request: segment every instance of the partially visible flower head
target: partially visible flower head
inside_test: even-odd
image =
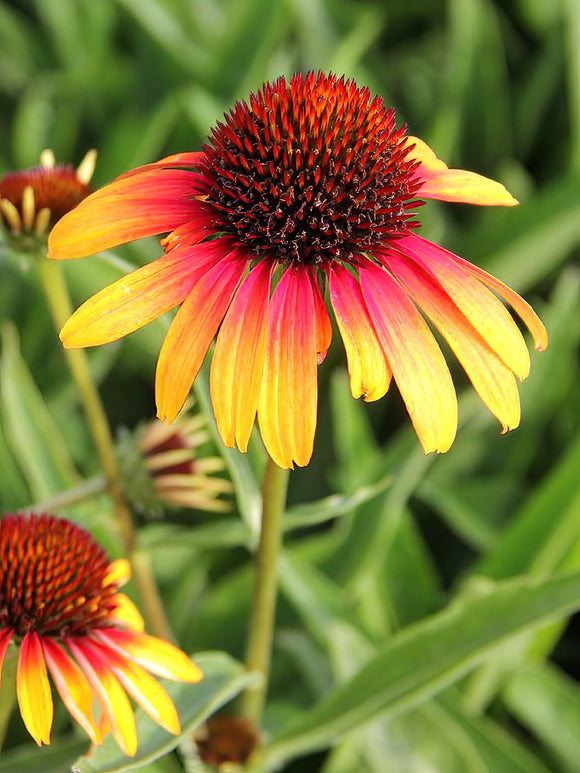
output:
[[[259,733],[256,726],[249,720],[241,717],[220,714],[209,718],[205,724],[196,731],[195,738],[201,760],[222,773],[232,773],[243,770],[245,765],[255,750],[259,741]]]
[[[201,152],[177,154],[126,173],[88,198],[58,223],[49,237],[49,257],[63,259],[83,256],[141,237],[164,233],[164,256],[124,277],[86,302],[65,325],[60,335],[66,347],[96,346],[122,337],[176,306],[180,306],[162,346],[155,377],[158,417],[172,421],[177,416],[216,334],[211,370],[211,395],[219,431],[226,445],[246,450],[256,416],[268,454],[282,467],[308,464],[313,448],[317,408],[317,366],[324,360],[332,337],[330,306],[345,347],[353,396],[372,401],[384,396],[394,378],[424,451],[446,451],[452,443],[457,429],[457,400],[448,367],[426,317],[449,344],[485,404],[506,430],[519,425],[520,409],[516,380],[527,377],[530,365],[528,349],[517,326],[497,296],[509,302],[530,330],[540,351],[548,344],[545,328],[527,303],[496,278],[413,233],[419,225],[413,213],[423,198],[506,207],[518,204],[503,185],[474,173],[448,168],[423,141],[396,127],[394,112],[352,80],[312,72],[279,79],[237,104],[212,131]]]
[[[53,152],[46,149],[41,155],[39,165],[27,170],[5,173],[0,178],[0,222],[7,233],[24,244],[34,238],[38,239],[45,236],[58,220],[73,208],[90,193],[89,183],[94,171],[96,160],[96,150],[89,151],[77,169],[70,165],[56,164]]]
[[[159,515],[165,508],[189,508],[200,510],[225,512],[229,509],[229,503],[218,496],[232,492],[232,483],[214,474],[224,471],[224,464],[220,457],[201,456],[200,449],[208,440],[205,416],[185,410],[171,426],[154,419],[138,427],[134,433],[125,431],[121,436],[117,447],[122,483],[127,499],[138,512],[153,516]]]
[[[137,751],[137,737],[133,712],[127,693],[159,724],[176,735],[180,730],[177,712],[167,693],[149,673],[182,681],[197,682],[202,676],[198,668],[175,646],[144,633],[142,618],[132,602],[117,589],[129,579],[130,569],[126,560],[109,562],[104,551],[86,531],[68,521],[52,515],[3,515],[0,525],[0,673],[6,656],[10,645],[18,647],[17,694],[21,716],[28,730],[38,745],[49,744],[53,712],[49,673],[68,711],[95,744],[100,744],[109,727],[123,752],[131,756]],[[95,697],[101,711],[97,721],[92,714]]]

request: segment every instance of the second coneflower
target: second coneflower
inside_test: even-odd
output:
[[[162,347],[155,378],[158,415],[172,421],[181,409],[216,332],[217,338],[211,369],[211,395],[218,426],[225,444],[246,450],[256,415],[268,453],[282,467],[307,464],[312,453],[317,411],[317,366],[323,361],[331,341],[331,324],[325,300],[326,293],[345,346],[353,395],[373,401],[383,396],[394,378],[424,451],[446,451],[452,444],[457,428],[457,401],[449,370],[425,316],[448,342],[485,404],[507,430],[519,425],[520,411],[516,378],[526,378],[530,364],[525,340],[496,293],[513,307],[533,334],[538,350],[548,344],[545,329],[531,308],[518,295],[489,274],[415,234],[414,207],[424,198],[509,207],[517,203],[501,184],[473,173],[448,168],[423,142],[395,126],[394,112],[354,82],[330,75],[310,73],[276,80],[237,105],[215,128],[201,152],[179,154],[129,172],[90,196],[56,225],[49,238],[49,257],[65,259],[89,254],[138,238],[166,232],[163,256],[114,283],[86,302],[64,326],[61,336],[66,347],[92,346],[118,339],[180,304]]]
[[[48,673],[69,712],[95,744],[102,743],[104,734],[110,729],[122,750],[131,757],[135,754],[138,741],[134,715],[127,693],[161,726],[175,734],[180,732],[179,718],[171,699],[150,673],[180,681],[198,682],[202,672],[174,645],[143,633],[143,620],[134,605],[118,588],[129,579],[129,564],[124,560],[109,562],[104,551],[87,532],[66,520],[45,514],[29,515],[3,515],[0,523],[0,673],[6,657],[17,657],[16,688],[21,717],[37,745],[49,744],[53,713],[53,703]],[[92,710],[95,699],[99,707],[99,715],[96,720]]]
[[[53,152],[47,149],[42,152],[38,166],[25,170],[5,173],[0,178],[0,223],[16,247],[23,249],[36,245],[38,240],[45,239],[48,231],[63,215],[71,210],[90,193],[89,183],[93,175],[96,159],[96,151],[92,150],[87,153],[76,170],[72,165],[57,164]]]

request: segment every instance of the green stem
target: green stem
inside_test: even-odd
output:
[[[85,351],[81,349],[65,349],[64,353],[69,368],[75,382],[105,477],[109,494],[113,502],[116,518],[127,554],[133,551],[136,542],[132,516],[122,493],[113,441],[105,411],[91,375]],[[72,314],[72,306],[60,265],[39,255],[38,266],[40,276],[54,322],[58,332]]]
[[[16,648],[12,642],[7,650],[2,670],[2,683],[0,691],[0,749],[2,748],[8,725],[16,699],[16,679],[17,657]]]
[[[276,604],[278,559],[282,542],[282,526],[289,475],[289,471],[278,467],[269,456],[262,485],[263,500],[260,536],[256,560],[253,602],[250,619],[246,656],[246,668],[250,671],[259,673],[262,677],[257,684],[249,687],[243,695],[241,706],[241,715],[260,725],[261,718],[268,687]]]
[[[23,509],[23,512],[30,513],[47,513],[59,510],[91,499],[107,490],[106,480],[103,475],[98,475],[83,481],[71,488],[61,492],[42,502],[36,503],[28,507]]]
[[[165,616],[158,613],[162,606],[148,563],[133,560],[137,542],[132,513],[125,498],[121,484],[118,464],[109,423],[97,389],[91,375],[85,351],[81,349],[65,349],[64,353],[71,374],[75,382],[105,478],[108,492],[111,499],[123,546],[133,568],[133,574],[144,609],[146,618],[154,624],[153,633],[164,638],[172,638]],[[58,332],[72,314],[72,305],[60,264],[47,259],[45,255],[39,255],[37,262],[39,274],[55,326]]]

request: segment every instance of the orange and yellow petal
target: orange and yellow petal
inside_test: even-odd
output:
[[[504,431],[517,427],[520,420],[520,406],[518,389],[513,373],[502,361],[473,327],[439,284],[434,276],[429,274],[404,258],[398,253],[393,252],[385,256],[385,263],[417,305],[429,318],[447,341],[465,370],[475,389],[485,404],[501,423]]]
[[[102,737],[93,718],[93,692],[86,678],[78,667],[50,637],[45,637],[42,643],[43,650],[48,668],[62,700],[70,714],[85,731],[93,743],[98,744],[102,743]]]
[[[178,311],[163,342],[156,370],[156,399],[159,419],[171,422],[176,418],[184,403],[214,336],[226,312],[247,265],[247,257],[245,252],[235,249],[201,276]]]
[[[158,161],[143,165],[132,169],[118,176],[116,180],[134,176],[153,169],[178,167],[185,168],[195,167],[204,154],[201,152],[183,152],[181,153],[173,154],[163,158]]]
[[[131,566],[129,561],[122,557],[111,562],[109,566],[103,582],[104,587],[110,584],[120,587],[126,584],[131,579]]]
[[[520,380],[525,379],[529,373],[530,365],[529,352],[522,334],[504,305],[489,288],[494,290],[509,303],[522,318],[534,337],[537,348],[542,349],[547,345],[547,336],[545,328],[531,307],[511,289],[485,272],[441,247],[413,234],[403,237],[394,244],[395,248],[410,256],[425,269],[432,272],[456,304],[491,347]]]
[[[48,258],[69,259],[88,255],[137,239],[173,230],[195,216],[195,202],[191,200],[192,188],[192,173],[179,169],[167,169],[159,168],[120,178],[90,195],[58,221],[49,235],[48,246]]]
[[[178,715],[174,705],[167,693],[154,677],[138,665],[122,658],[109,650],[104,655],[114,674],[127,692],[146,713],[158,724],[171,733],[177,735],[181,729]]]
[[[382,397],[388,390],[392,375],[363,298],[359,284],[345,268],[336,263],[332,265],[329,271],[329,294],[339,330],[345,347],[352,395],[356,398],[363,396],[366,401],[375,401]]]
[[[140,612],[130,598],[123,593],[118,593],[113,597],[116,604],[115,609],[109,614],[109,620],[136,631],[144,631],[144,621]]]
[[[36,632],[28,632],[23,638],[20,649],[16,680],[17,696],[21,715],[25,725],[30,734],[39,746],[50,743],[50,733],[53,715],[53,703],[44,656],[40,639]]]
[[[105,344],[118,339],[140,328],[181,303],[199,278],[211,263],[216,261],[216,249],[211,242],[188,247],[181,250],[177,249],[126,275],[90,298],[74,313],[61,330],[60,337],[66,348],[75,348]]]
[[[325,302],[319,287],[315,272],[312,268],[309,275],[311,280],[315,305],[316,325],[316,340],[317,364],[320,365],[325,359],[332,340],[332,326]]]
[[[473,265],[461,258],[456,257],[456,263],[469,271],[488,287],[493,290],[509,304],[523,321],[534,339],[535,349],[540,352],[545,350],[548,344],[548,335],[545,327],[531,306],[520,296],[508,286],[482,269]]]
[[[247,276],[233,299],[221,326],[212,359],[210,380],[211,396],[218,429],[225,444],[231,448],[237,443],[242,453],[246,451],[256,415],[265,357],[266,330],[270,288],[275,262],[264,261],[257,264]]]
[[[270,303],[267,333],[265,365],[258,407],[258,415],[263,442],[272,458],[280,467],[291,468],[294,462],[300,466],[306,465],[311,458],[316,424],[317,396],[317,323],[314,293],[308,270],[303,265],[287,270],[279,281]]]
[[[101,723],[100,731],[104,733],[109,725],[113,735],[122,751],[128,756],[134,756],[137,749],[137,736],[134,715],[130,702],[123,688],[110,670],[101,654],[88,641],[70,638],[65,642],[83,671],[99,703],[102,712],[105,716],[105,721]]]
[[[458,169],[449,169],[445,163],[439,159],[430,147],[423,141],[416,137],[409,136],[405,139],[407,147],[415,146],[408,151],[407,160],[414,160],[420,163],[414,171],[414,178],[422,181],[415,194],[419,197],[442,200],[452,202],[489,206],[514,206],[519,203],[507,190],[501,183],[490,179],[476,173]]]
[[[175,680],[195,683],[201,680],[203,675],[200,669],[180,650],[168,642],[146,634],[132,631],[124,631],[112,628],[98,630],[96,635],[100,641],[124,658],[130,657],[137,664],[159,676]]]
[[[443,452],[449,449],[455,437],[457,426],[457,401],[449,370],[439,347],[421,314],[396,281],[386,270],[369,262],[358,267],[363,296],[394,377],[418,437],[426,453],[434,451]]]

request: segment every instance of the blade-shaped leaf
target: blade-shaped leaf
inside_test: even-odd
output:
[[[2,351],[0,359],[0,415],[7,442],[24,475],[35,500],[44,500],[57,491],[70,487],[79,480],[65,444],[55,424],[20,352],[17,331],[10,323],[4,323],[2,330]]]
[[[381,652],[345,683],[341,685],[278,736],[264,753],[266,761],[270,764],[329,744],[343,733],[363,724],[377,715],[399,712],[417,705],[470,670],[496,646],[517,633],[539,627],[549,621],[568,614],[580,606],[580,572],[569,575],[540,581],[522,579],[500,583],[485,595],[460,599],[446,610],[402,631]]]
[[[521,724],[529,729],[553,754],[561,763],[564,769],[570,773],[577,770],[580,757],[580,738],[578,731],[580,724],[580,692],[577,683],[555,668],[545,665],[527,666],[514,675],[503,694],[509,708]]]

